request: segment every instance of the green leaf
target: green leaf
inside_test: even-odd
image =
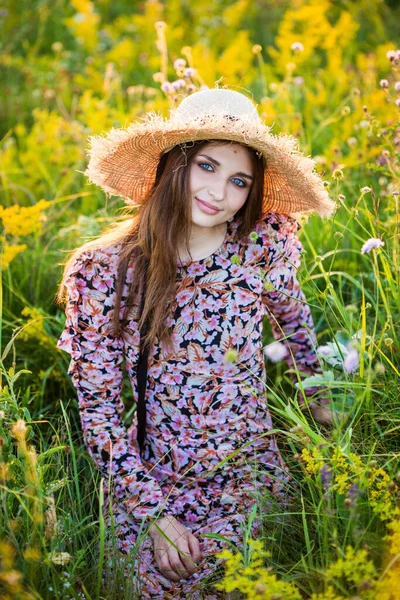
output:
[[[295,383],[295,386],[300,390],[302,386],[305,389],[322,386],[328,387],[332,387],[332,384],[336,384],[333,371],[326,371],[321,374],[317,374],[306,378],[302,381],[302,385],[298,382]]]

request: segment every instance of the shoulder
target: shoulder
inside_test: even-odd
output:
[[[97,291],[103,294],[111,293],[115,287],[115,283],[118,270],[119,254],[121,244],[98,247],[92,246],[85,246],[75,252],[66,264],[64,275],[64,283],[69,293],[70,297]]]
[[[300,254],[301,250],[301,243],[296,234],[300,228],[300,224],[293,216],[276,213],[265,213],[254,225],[252,232],[240,240],[243,249],[243,253],[246,263],[252,263],[263,264],[270,266],[285,258],[292,259],[294,255]]]
[[[293,216],[276,213],[265,213],[254,225],[253,230],[250,234],[241,238],[240,242],[244,249],[246,260],[262,260],[268,257],[268,263],[275,254],[280,255],[290,252],[290,248],[297,246],[300,242],[296,234],[300,228],[300,224]]]
[[[84,247],[75,251],[67,265],[67,271],[68,275],[76,274],[91,279],[93,275],[104,271],[109,272],[117,271],[119,259],[119,252],[121,244],[101,247]]]
[[[285,215],[278,213],[267,213],[256,223],[256,232],[263,236],[274,239],[276,241],[290,237],[294,237],[297,232],[300,228],[299,222],[293,217],[289,215]]]

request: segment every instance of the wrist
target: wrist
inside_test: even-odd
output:
[[[164,521],[167,520],[168,524],[174,520],[174,517],[170,516],[163,516],[152,520],[148,532],[151,538],[152,536],[152,539],[155,535],[160,534],[158,528],[161,528]]]

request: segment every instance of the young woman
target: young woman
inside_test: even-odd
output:
[[[296,277],[301,251],[297,220],[291,215],[308,211],[328,216],[334,207],[313,167],[313,161],[301,155],[293,138],[272,135],[259,118],[253,103],[243,95],[223,88],[197,92],[184,99],[168,120],[152,115],[124,130],[113,130],[104,138],[92,138],[91,158],[86,174],[108,193],[121,195],[137,207],[136,214],[116,225],[108,233],[76,250],[66,265],[58,299],[67,298],[66,325],[57,346],[71,354],[69,373],[77,390],[85,444],[111,488],[103,507],[108,529],[112,523],[121,555],[135,549],[136,561],[126,573],[135,580],[140,598],[201,598],[202,583],[217,567],[212,557],[228,544],[220,538],[202,537],[202,533],[217,534],[240,546],[243,529],[258,490],[271,493],[280,501],[285,502],[289,477],[275,441],[265,394],[265,370],[262,345],[263,316],[268,315],[275,338],[285,345],[293,377],[319,372],[312,318]],[[134,398],[138,402],[138,362],[142,348],[149,349],[145,396],[146,420],[143,428],[143,412],[137,418],[127,430],[122,421],[124,407],[121,398],[123,361],[132,386]],[[259,518],[253,521],[253,536],[260,532]],[[135,548],[140,530],[150,532]],[[322,420],[326,409],[316,407],[315,416]],[[206,598],[223,597],[211,592]]]

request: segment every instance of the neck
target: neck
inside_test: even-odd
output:
[[[190,251],[193,260],[199,260],[206,257],[216,251],[223,242],[227,231],[227,222],[211,227],[202,227],[192,224],[190,235],[189,246]],[[182,261],[190,258],[183,250],[179,253]]]

